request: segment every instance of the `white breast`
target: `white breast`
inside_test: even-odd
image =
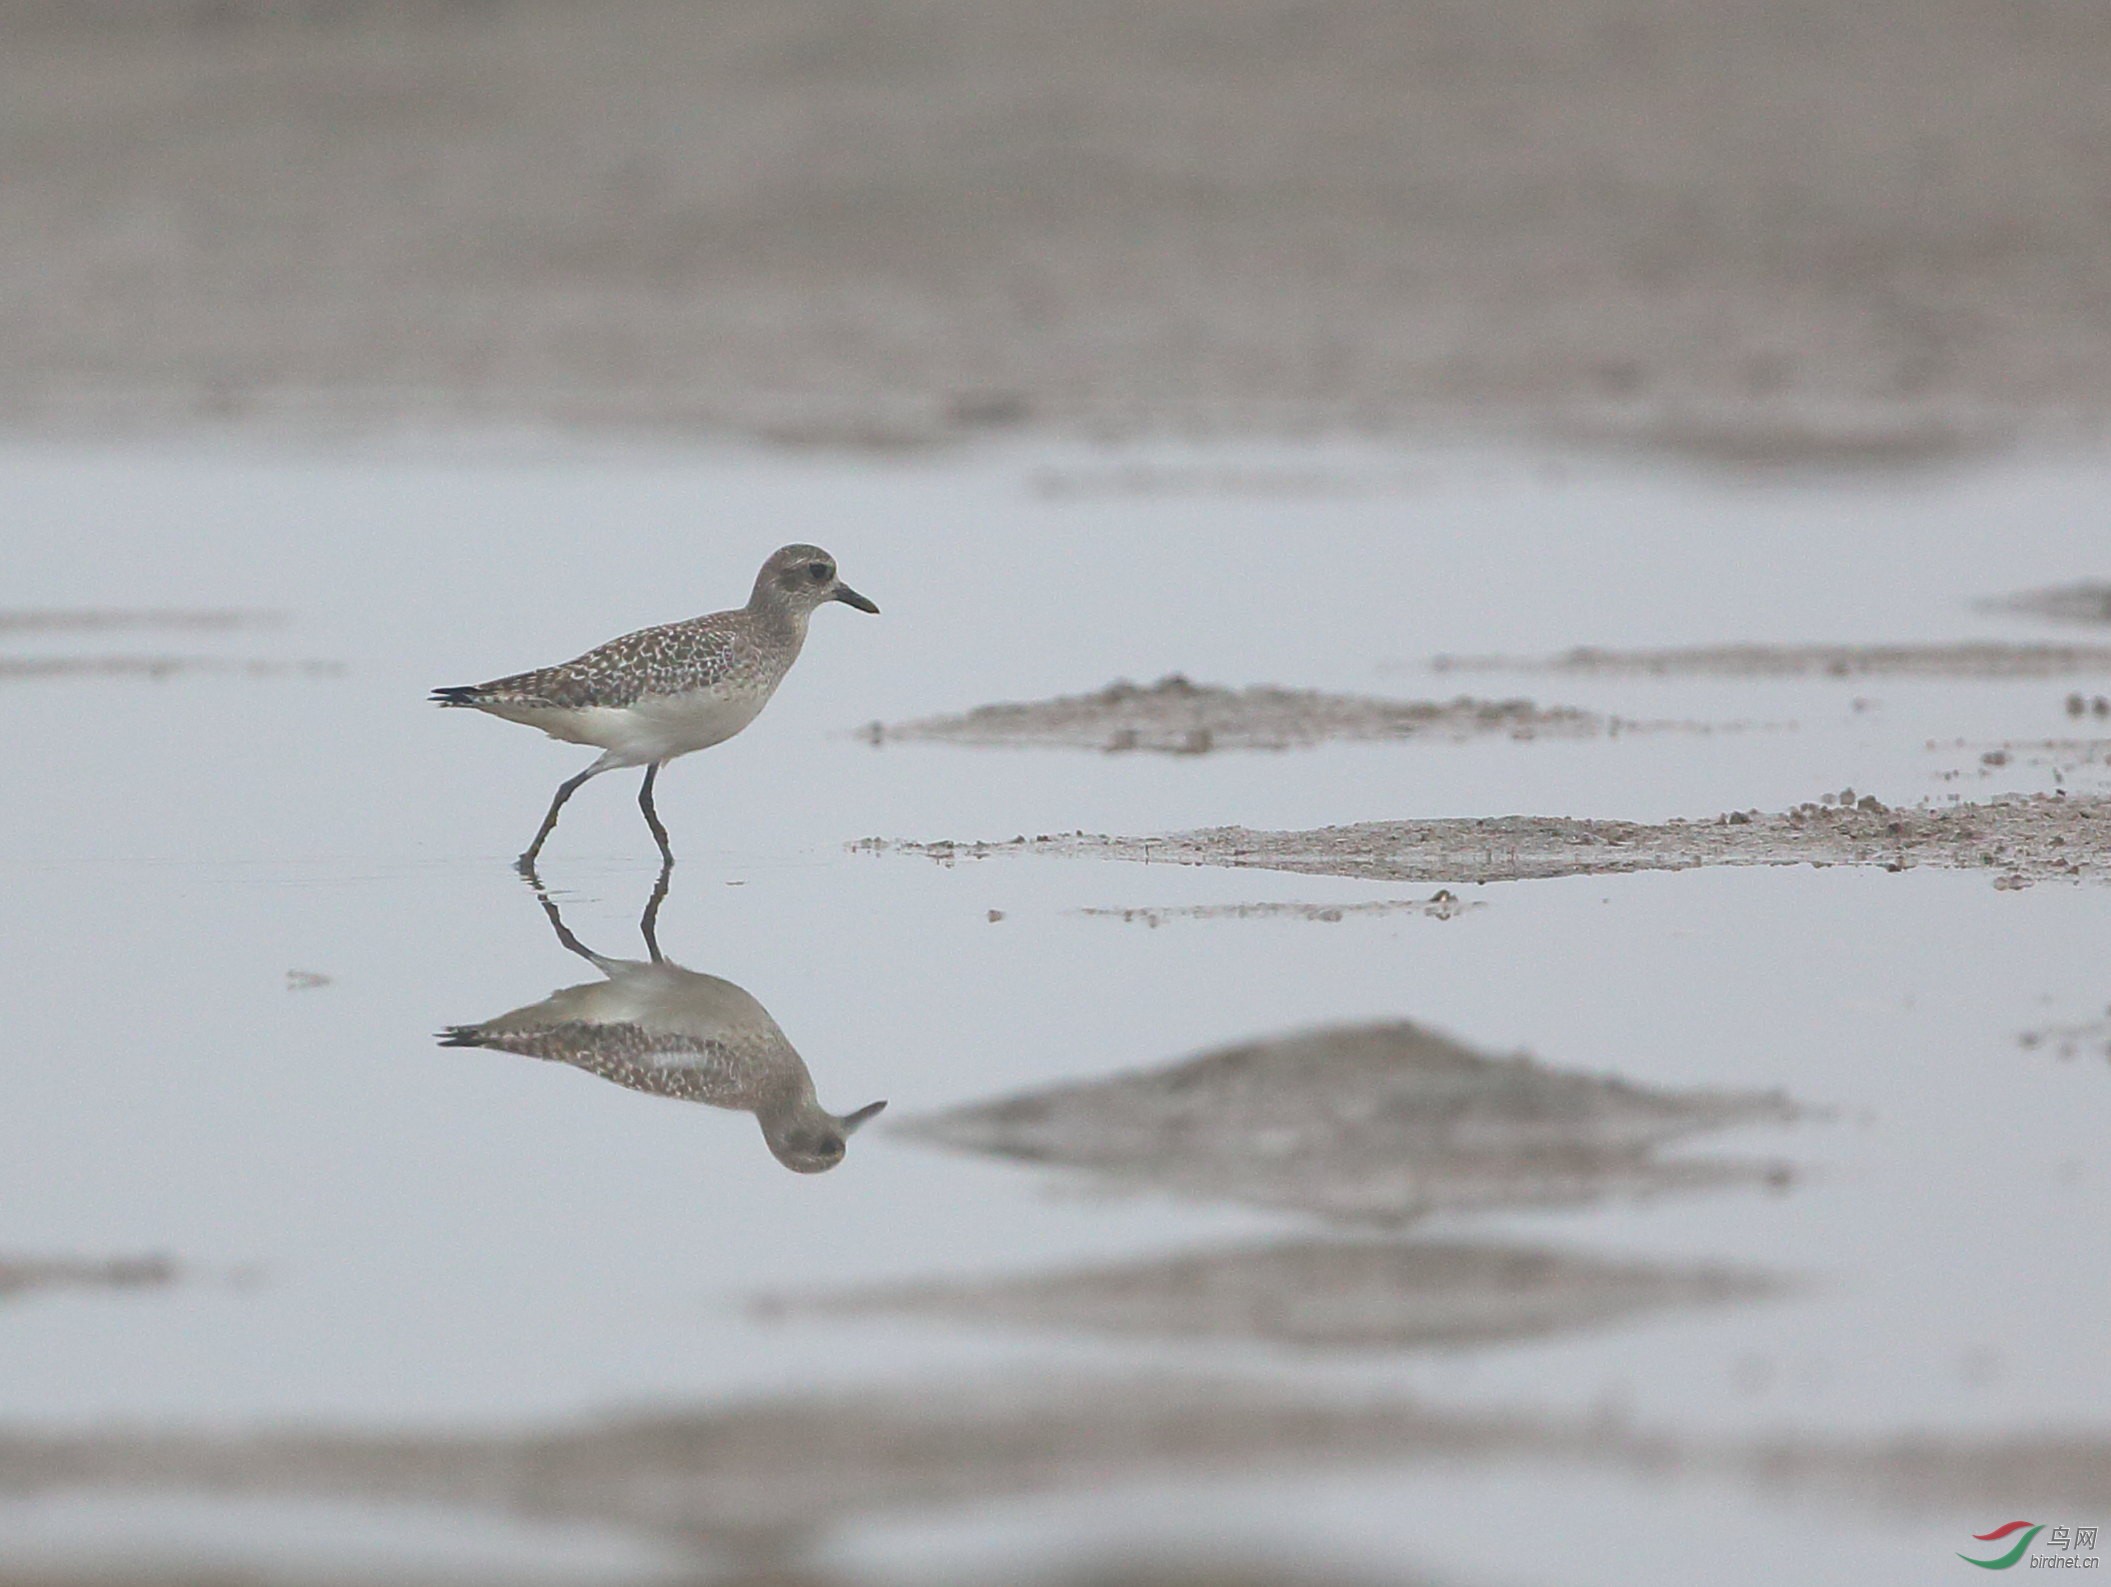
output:
[[[680,695],[648,696],[624,707],[591,707],[571,709],[519,709],[493,712],[540,728],[554,738],[604,749],[630,765],[662,761],[721,743],[741,731],[760,713],[773,691],[773,685],[691,691]]]

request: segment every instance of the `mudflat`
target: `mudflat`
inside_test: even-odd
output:
[[[269,3],[10,0],[0,7],[0,420],[49,428],[193,419],[652,427],[855,444],[917,443],[1023,424],[1086,434],[1491,431],[1639,441],[1727,459],[1916,459],[2042,433],[2100,433],[2111,391],[2111,17],[2083,0],[1870,0],[1848,8],[1785,0],[1320,0],[1160,0],[1145,10],[1098,0],[952,0],[881,10],[830,0]]]
[[[1234,827],[1143,837],[1072,833],[990,842],[891,843],[867,839],[864,847],[920,853],[944,863],[1024,852],[1259,868],[1390,881],[1464,883],[1686,869],[1715,865],[1856,865],[1903,871],[1922,865],[1990,872],[1997,888],[2017,889],[2041,881],[2102,881],[2111,871],[2111,802],[2100,796],[2031,795],[1937,807],[1893,808],[1849,790],[1781,812],[1734,811],[1709,819],[1652,823],[1527,816],[1371,822],[1294,832],[1264,832]]]

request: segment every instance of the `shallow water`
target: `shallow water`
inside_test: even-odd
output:
[[[1745,728],[1579,741],[1412,742],[1174,758],[863,742],[857,728],[1162,675],[1442,699],[1492,682],[1420,671],[1426,656],[1709,643],[2043,639],[2040,623],[1972,609],[1974,599],[2102,572],[2104,466],[2040,460],[1839,485],[1440,455],[1415,467],[1345,449],[1291,455],[1318,480],[1383,480],[1369,492],[1050,495],[1033,482],[1079,459],[1026,450],[878,465],[786,454],[304,455],[174,446],[0,452],[13,608],[285,611],[283,626],[5,634],[8,656],[159,654],[342,666],[0,681],[17,771],[0,786],[7,1033],[0,1040],[0,1256],[169,1254],[190,1281],[158,1292],[45,1292],[0,1303],[0,1417],[9,1427],[515,1426],[606,1411],[1015,1369],[1207,1367],[1338,1392],[1409,1391],[1451,1406],[1608,1415],[1679,1434],[2018,1433],[2111,1425],[2111,1372],[2102,1349],[2111,1065],[2017,1039],[2104,1011],[2103,891],[2064,883],[1997,892],[1983,875],[1792,869],[1582,878],[1458,889],[1473,911],[1126,923],[1080,910],[1426,896],[1428,887],[1032,856],[950,866],[853,850],[854,841],[1524,813],[1652,818],[1791,804],[1848,786],[1894,804],[2051,787],[2045,766],[1982,763],[1984,745],[2072,734],[2064,697],[2111,680],[1502,678],[1542,704]],[[1794,1161],[1791,1190],[1435,1225],[1431,1233],[1739,1265],[1800,1280],[1798,1294],[1462,1354],[1343,1354],[756,1314],[756,1297],[953,1276],[1022,1275],[1307,1232],[1289,1216],[1095,1193],[1059,1175],[909,1145],[893,1120],[1304,1026],[1398,1017],[1553,1064],[1665,1087],[1779,1088],[1830,1117],[1721,1142]],[[587,979],[509,863],[578,753],[506,724],[424,707],[424,690],[561,658],[620,631],[736,602],[764,551],[794,537],[822,542],[884,613],[821,612],[800,665],[754,731],[664,776],[658,802],[681,858],[657,931],[670,959],[744,987],[783,1027],[831,1109],[890,1101],[831,1174],[786,1174],[748,1116],[643,1096],[556,1063],[437,1045],[433,1036]],[[2004,1516],[1825,1509],[1716,1480],[1414,1467],[1000,1502],[846,1528],[828,1558],[856,1572],[1005,1562],[1099,1541],[1144,1549],[1214,1539],[1487,1581],[1744,1581],[1915,1576]],[[0,1503],[0,1558],[98,1553],[162,1516],[187,1546],[249,1559],[277,1532],[335,1559],[342,1534],[301,1511],[92,1499]],[[543,861],[568,925],[597,952],[630,957],[657,866],[625,776],[574,799]],[[449,1563],[491,1524],[422,1516],[404,1548]]]

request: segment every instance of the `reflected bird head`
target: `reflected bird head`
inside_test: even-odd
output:
[[[777,550],[762,567],[751,604],[777,604],[803,615],[829,602],[842,602],[869,613],[878,613],[876,604],[841,581],[834,558],[821,548],[807,544],[793,544]]]
[[[769,1120],[763,1119],[765,1139],[772,1153],[782,1165],[800,1173],[822,1173],[839,1165],[845,1154],[848,1136],[887,1106],[884,1100],[869,1104],[841,1118],[817,1109],[781,1129],[771,1130]]]

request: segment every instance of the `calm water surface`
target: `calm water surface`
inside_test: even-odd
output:
[[[2111,1001],[2101,893],[1935,872],[1724,871],[1495,885],[1466,916],[1135,923],[1080,916],[1083,907],[1388,897],[1413,890],[1290,875],[1017,859],[955,865],[852,852],[854,840],[1519,813],[1660,817],[1786,805],[1849,785],[1894,803],[2044,786],[2045,771],[1980,762],[1995,741],[2070,735],[2066,683],[1758,682],[1442,676],[1400,668],[1435,653],[1720,642],[2048,637],[1970,601],[2111,566],[2104,467],[2037,463],[1829,484],[1334,451],[1245,459],[1354,489],[1049,491],[1091,454],[1005,452],[896,464],[733,453],[462,457],[134,447],[0,452],[10,608],[248,607],[286,613],[276,628],[4,635],[11,655],[163,654],[341,663],[341,672],[0,681],[13,773],[0,782],[1,986],[0,1253],[172,1253],[195,1276],[168,1292],[30,1296],[0,1310],[0,1417],[12,1426],[492,1425],[1010,1367],[1188,1365],[1493,1406],[1620,1413],[1680,1433],[2023,1432],[2109,1423],[2110,1062],[2019,1047],[2025,1029],[2097,1018]],[[1076,1194],[1058,1178],[890,1140],[894,1119],[1307,1025],[1403,1016],[1488,1048],[1659,1085],[1784,1088],[1828,1117],[1733,1145],[1789,1156],[1792,1191],[1485,1221],[1473,1232],[1737,1262],[1801,1279],[1794,1298],[1467,1354],[1341,1357],[760,1315],[757,1297],[876,1280],[1019,1271],[1227,1244],[1300,1227],[1253,1211]],[[669,960],[745,990],[780,1026],[831,1111],[889,1101],[830,1173],[786,1173],[751,1115],[648,1096],[578,1068],[434,1039],[592,978],[508,863],[581,753],[514,726],[424,706],[424,690],[561,659],[623,630],[737,603],[766,551],[793,538],[823,543],[885,615],[823,610],[798,667],[755,729],[666,773],[658,799],[680,857],[656,930]],[[1890,1517],[1777,1502],[1741,1490],[1506,1469],[1184,1485],[905,1519],[843,1535],[839,1564],[901,1578],[1070,1549],[1224,1542],[1475,1581],[1689,1581],[1702,1539],[1717,1582],[1896,1580],[2002,1516]],[[1569,743],[1421,743],[1183,759],[865,744],[858,726],[1175,672],[1203,680],[1444,696],[1470,689],[1744,730]],[[178,1547],[217,1558],[346,1560],[384,1535],[419,1563],[608,1573],[655,1558],[624,1539],[526,1543],[485,1521],[103,1499],[0,1505],[0,1560]],[[599,953],[632,958],[658,866],[625,775],[591,783],[570,806],[541,870],[570,930]]]

